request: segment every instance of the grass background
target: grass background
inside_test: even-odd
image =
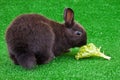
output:
[[[0,80],[57,80],[108,80],[119,80],[120,78],[120,36],[119,38],[120,32],[120,0],[68,0],[38,0],[0,0]],[[5,41],[5,31],[8,26],[13,19],[17,16],[21,14],[28,13],[35,13],[42,14],[45,16],[58,22],[63,22],[63,11],[65,7],[70,7],[74,10],[75,14],[75,20],[80,23],[84,26],[87,32],[88,36],[88,43],[93,42],[97,47],[102,46],[102,51],[105,51],[105,54],[110,56],[112,57],[110,61],[105,60],[101,58],[96,58],[82,59],[78,61],[74,59],[74,55],[77,53],[78,49],[79,48],[75,48],[71,49],[71,52],[58,57],[48,64],[44,65],[37,66],[35,69],[29,71],[24,69],[19,66],[14,65],[9,58]]]

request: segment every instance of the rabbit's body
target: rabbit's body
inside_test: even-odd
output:
[[[27,14],[20,16],[15,19],[8,29],[6,33],[6,39],[10,56],[12,60],[13,60],[15,64],[18,64],[26,68],[31,68],[35,66],[37,64],[42,64],[47,63],[53,59],[54,57],[59,55],[63,52],[67,50],[72,47],[78,46],[82,46],[82,45],[86,44],[86,33],[82,27],[81,27],[77,24],[73,22],[73,24],[68,23],[70,19],[71,18],[72,18],[69,14],[69,18],[65,18],[65,24],[61,24],[54,21],[48,19],[40,15],[36,14]],[[83,32],[82,33],[82,35],[76,35],[76,32],[74,35],[74,31],[77,31],[75,30]],[[71,13],[72,13],[69,8],[65,10],[68,10],[70,14]],[[71,27],[70,29],[70,26],[74,26],[76,27]],[[74,36],[75,35],[77,36]]]

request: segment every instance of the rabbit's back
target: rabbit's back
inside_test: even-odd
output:
[[[37,51],[41,51],[42,54],[42,50],[45,49],[46,49],[46,47],[50,46],[49,42],[51,42],[51,46],[54,42],[54,34],[50,25],[49,24],[49,20],[48,20],[44,17],[40,15],[34,14],[27,14],[29,15],[24,15],[20,16],[13,21],[13,22],[8,29],[6,34],[6,38],[8,45],[9,48],[13,50],[14,53],[14,49],[15,51],[17,47],[19,47],[23,46],[23,44],[25,45],[24,48],[27,48],[28,51],[37,52]]]

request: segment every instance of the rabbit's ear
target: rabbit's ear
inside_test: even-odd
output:
[[[72,27],[72,26],[74,22],[74,13],[72,9],[70,8],[66,8],[64,11],[64,17],[65,23],[67,27]]]

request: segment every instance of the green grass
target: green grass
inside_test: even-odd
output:
[[[68,0],[48,0],[50,1],[44,0],[0,0],[0,80],[119,80],[120,78],[120,36],[119,38],[120,32],[120,0]],[[102,51],[104,51],[106,55],[112,56],[110,61],[105,60],[101,58],[91,58],[78,60],[78,61],[74,59],[74,55],[77,53],[78,49],[79,48],[75,48],[71,49],[71,52],[58,57],[48,64],[37,66],[35,69],[31,70],[26,70],[22,68],[19,66],[14,65],[9,58],[5,41],[5,31],[12,20],[17,16],[21,14],[30,13],[36,13],[41,14],[48,17],[49,18],[59,22],[63,22],[63,11],[65,7],[70,7],[74,10],[75,14],[75,18],[77,22],[81,23],[85,28],[87,32],[88,36],[88,43],[93,42],[97,47],[102,46]]]

